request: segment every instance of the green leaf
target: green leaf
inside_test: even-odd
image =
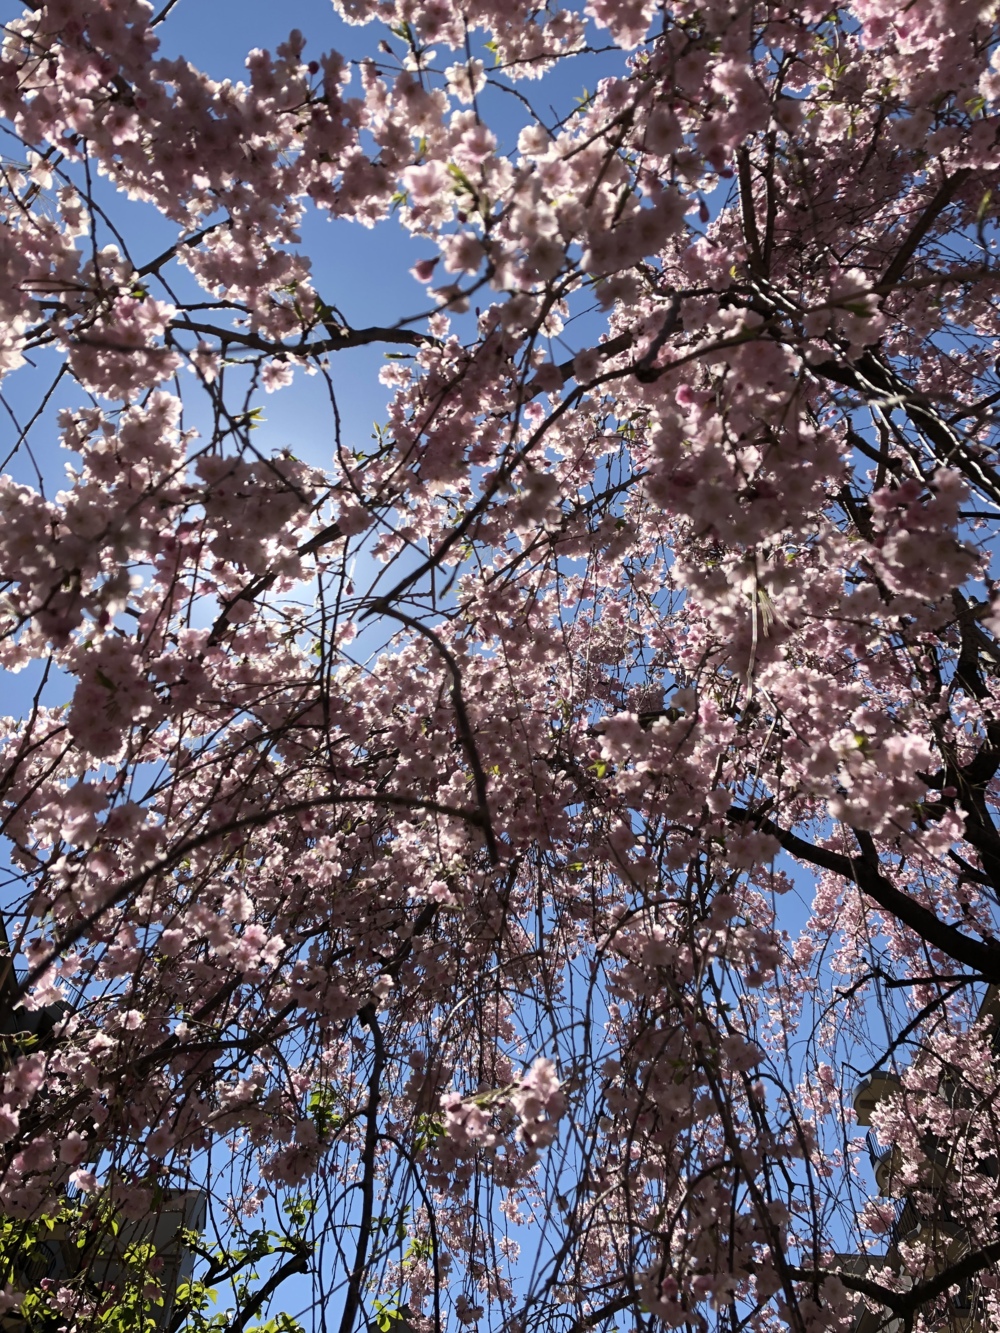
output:
[[[460,184],[464,190],[474,197],[477,197],[477,190],[464,171],[454,163],[448,163],[447,170],[454,180]]]
[[[444,1126],[442,1122],[429,1115],[418,1115],[415,1120],[414,1125],[416,1132],[414,1140],[414,1151],[419,1151],[444,1134]]]

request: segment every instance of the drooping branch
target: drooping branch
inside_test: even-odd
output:
[[[478,823],[482,831],[491,865],[499,865],[499,850],[493,829],[489,806],[487,779],[482,766],[463,693],[461,671],[457,660],[438,634],[422,623],[385,601],[379,601],[373,609],[378,614],[387,615],[414,630],[430,642],[445,663],[451,682],[450,692],[456,717],[458,736],[472,772],[479,816]]]
[[[381,1083],[387,1059],[383,1037],[374,1006],[370,1005],[359,1013],[359,1020],[370,1032],[373,1046],[372,1065],[368,1083],[368,1094],[365,1110],[365,1136],[360,1165],[361,1177],[356,1187],[361,1191],[361,1210],[358,1222],[354,1261],[348,1277],[348,1284],[340,1325],[340,1333],[353,1333],[367,1276],[367,1258],[372,1237],[376,1181],[376,1155],[379,1139],[378,1113],[382,1094]]]

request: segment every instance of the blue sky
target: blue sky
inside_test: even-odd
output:
[[[333,48],[352,61],[375,53],[379,38],[389,35],[381,23],[359,28],[342,21],[328,0],[180,0],[160,28],[163,55],[184,55],[212,77],[244,78],[247,52],[255,46],[273,50],[297,27],[307,38],[307,59]],[[325,300],[338,306],[353,327],[387,324],[429,308],[424,288],[407,272],[417,259],[435,254],[430,243],[411,236],[393,219],[370,230],[311,210],[303,222],[301,251],[312,259],[314,283]],[[274,448],[291,444],[298,456],[321,465],[330,458],[330,408],[322,382],[299,375],[294,392],[264,401],[267,425],[256,442]],[[377,346],[337,353],[330,364],[347,446],[367,447],[374,421],[383,419],[387,393],[377,379],[385,351]],[[542,80],[519,85],[545,116],[552,104],[564,113],[587,85],[592,89],[598,77],[622,66],[621,52],[575,58]],[[511,151],[527,118],[523,105],[513,97],[488,87],[478,99],[483,115],[500,140],[500,151]],[[489,62],[485,32],[471,37],[473,53]],[[472,336],[472,316],[455,326]],[[449,64],[441,48],[439,65]],[[347,94],[357,95],[357,80]]]

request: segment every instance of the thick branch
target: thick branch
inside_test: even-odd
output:
[[[235,344],[273,356],[314,356],[380,342],[419,348],[436,344],[438,340],[428,334],[402,328],[382,327],[378,326],[360,329],[342,328],[339,336],[295,345],[273,342],[258,335],[180,318],[174,321],[170,327],[175,331],[193,332],[217,340],[224,345]]]
[[[939,216],[971,174],[970,169],[962,168],[944,180],[900,246],[892,260],[879,280],[879,288],[891,288],[902,277],[917,248]]]
[[[308,1257],[310,1251],[308,1246],[302,1245],[292,1257],[271,1274],[229,1327],[226,1333],[242,1333],[251,1319],[255,1317],[281,1284],[294,1273],[308,1273]]]
[[[373,1006],[368,1004],[358,1015],[360,1022],[369,1028],[373,1041],[372,1068],[368,1086],[365,1142],[361,1157],[362,1176],[358,1186],[362,1193],[362,1208],[359,1222],[354,1264],[349,1278],[340,1327],[340,1333],[352,1333],[360,1304],[368,1260],[368,1250],[374,1213],[375,1171],[378,1140],[378,1112],[381,1094],[381,1080],[386,1061],[384,1044]]]
[[[854,364],[832,360],[810,364],[809,370],[820,376],[855,390],[868,403],[884,403],[887,408],[898,406],[906,413],[912,425],[931,444],[934,455],[939,461],[955,467],[975,486],[996,503],[1000,505],[1000,483],[990,469],[970,454],[964,443],[934,406],[878,359],[872,351],[866,351]]]
[[[814,1283],[836,1276],[847,1289],[885,1306],[898,1318],[908,1318],[953,1287],[1000,1260],[1000,1241],[996,1241],[980,1249],[969,1253],[934,1276],[904,1292],[894,1292],[877,1283],[850,1273],[796,1268],[790,1271],[796,1280]]]
[[[740,210],[744,237],[747,245],[750,270],[759,275],[765,274],[759,233],[757,225],[752,189],[751,164],[747,148],[743,146],[736,151],[738,173]]]
[[[854,884],[883,910],[913,931],[932,946],[978,972],[988,980],[1000,983],[1000,949],[997,945],[973,939],[955,927],[943,921],[922,904],[896,888],[881,872],[872,837],[863,831],[853,830],[863,851],[860,856],[851,857],[811,843],[771,821],[748,810],[732,807],[727,816],[732,823],[749,823],[776,838],[783,848],[798,859],[835,873]]]

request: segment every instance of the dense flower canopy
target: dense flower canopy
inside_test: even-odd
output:
[[[992,560],[1000,494],[999,44],[996,0],[597,0],[571,11],[511,0],[334,0],[366,57],[321,49],[332,15],[317,1],[317,31],[249,52],[240,82],[163,54],[178,0],[47,0],[6,21],[0,71],[0,389],[34,405],[8,414],[0,492],[0,663],[28,685],[0,737],[7,935],[0,1149],[0,1213],[28,1223],[63,1205],[144,1217],[166,1190],[200,1189],[213,1203],[201,1258],[285,1214],[284,1261],[231,1318],[240,1333],[294,1272],[293,1305],[305,1326],[443,1333],[444,1328],[823,1330],[948,1328],[972,1303],[981,1328],[1000,1328],[999,1105],[993,1041],[999,946],[1000,596]],[[421,249],[386,327],[352,326],[338,309],[337,263],[312,264],[301,236],[313,218],[418,237]],[[365,345],[384,349],[385,416],[371,442],[340,429],[336,356]],[[322,466],[296,456],[294,404],[306,375],[330,387],[330,450]],[[58,1327],[91,1329],[107,1294],[72,1275],[44,1290]],[[873,1181],[851,1098],[856,1082],[884,1069],[892,1090],[870,1113]],[[290,447],[262,450],[254,433],[264,401]],[[585,60],[602,62],[595,90],[566,95]],[[202,1317],[193,1286],[173,1322]]]

